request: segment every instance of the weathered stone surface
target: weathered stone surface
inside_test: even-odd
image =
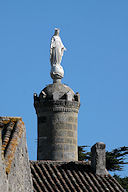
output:
[[[59,96],[59,92],[54,92],[53,95],[53,99],[54,101],[58,100],[60,95]]]
[[[2,129],[2,138],[0,134],[0,190],[2,192],[31,192],[33,191],[33,187],[31,175],[30,166],[28,156],[26,141],[26,133],[24,124],[21,118],[13,117],[0,117],[0,133]],[[1,151],[1,147],[2,145],[2,149]]]
[[[77,130],[72,130],[72,127],[77,127],[77,122],[72,122],[71,119],[75,119],[76,121],[76,113],[60,112],[52,114],[52,112],[49,112],[49,115],[48,112],[46,118],[44,118],[46,114],[44,112],[44,116],[42,118],[42,122],[40,119],[38,122],[38,158],[39,160],[43,159],[48,160],[46,159],[55,160],[64,160],[65,157],[67,158],[65,160],[77,160],[78,156],[76,148],[77,148]],[[67,159],[68,154],[64,156],[66,149],[65,151],[66,147],[69,155],[69,159]],[[74,142],[75,140],[75,144]],[[73,152],[73,156],[72,154]]]
[[[43,89],[44,93],[45,91],[46,97],[46,98],[50,100],[51,98],[52,100],[52,97],[53,93],[58,92],[59,94],[59,98],[62,98],[67,92],[68,94],[69,90],[74,97],[74,93],[75,94],[71,88],[64,84],[60,83],[52,83],[54,84],[50,84]],[[40,93],[39,98],[41,94],[42,93]]]
[[[70,90],[68,93],[67,91],[66,97],[67,101],[72,101],[73,97],[72,93],[71,92]]]
[[[34,97],[34,104],[38,118],[38,146],[37,159],[40,160],[51,160],[70,161],[74,161],[78,160],[77,143],[77,122],[78,112],[80,105],[80,103],[77,95],[72,90],[72,89],[65,85],[60,83],[54,83],[50,85],[43,89],[39,96]],[[43,98],[42,94],[45,92],[45,93],[46,98],[42,99]]]
[[[8,175],[8,192],[32,192],[33,190],[32,180],[31,175],[30,166],[28,156],[26,141],[26,139],[25,128],[21,138],[16,150],[14,160],[13,160],[10,172]]]
[[[0,191],[3,192],[7,192],[8,190],[7,180],[7,176],[5,171],[5,167],[4,160],[2,154],[2,150],[1,149],[2,145],[1,128],[0,131]]]
[[[101,142],[100,142],[96,143],[96,144],[92,146],[91,150],[92,154],[91,157],[92,157],[91,161],[91,165],[94,171],[97,175],[107,175],[108,173],[106,169],[106,157],[105,148],[105,144]]]

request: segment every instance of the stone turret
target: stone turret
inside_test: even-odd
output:
[[[69,161],[73,161],[78,160],[77,143],[77,122],[78,112],[80,104],[80,97],[79,93],[74,94],[73,90],[64,84],[58,82],[49,85],[43,89],[39,95],[35,94],[34,95],[34,105],[36,110],[38,121],[38,144],[37,159],[40,160],[50,160]]]

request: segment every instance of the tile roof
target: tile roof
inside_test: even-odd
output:
[[[14,159],[14,155],[16,150],[16,146],[18,145],[19,140],[21,137],[22,136],[24,123],[23,124],[22,118],[18,117],[0,117],[0,130],[2,141],[2,156],[5,161],[6,172],[9,173],[10,171],[12,160]]]
[[[33,188],[34,192],[64,192],[64,191],[69,192],[122,192],[124,191],[122,187],[119,184],[111,175],[103,176],[99,176],[93,173],[93,172],[90,165],[85,162],[80,161],[74,162],[68,162],[48,161],[30,161],[31,170],[33,181]]]

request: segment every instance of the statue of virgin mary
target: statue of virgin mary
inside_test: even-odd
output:
[[[62,58],[63,54],[66,49],[63,44],[59,35],[60,30],[56,28],[55,31],[55,32],[51,40],[50,50],[50,54],[51,70],[51,77],[54,79],[59,79],[63,78],[64,74],[64,71],[61,65],[60,65]]]

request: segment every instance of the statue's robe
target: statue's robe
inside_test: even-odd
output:
[[[54,35],[51,40],[50,53],[50,59],[52,67],[54,65],[60,64],[62,59],[63,53],[65,48],[59,36]]]

